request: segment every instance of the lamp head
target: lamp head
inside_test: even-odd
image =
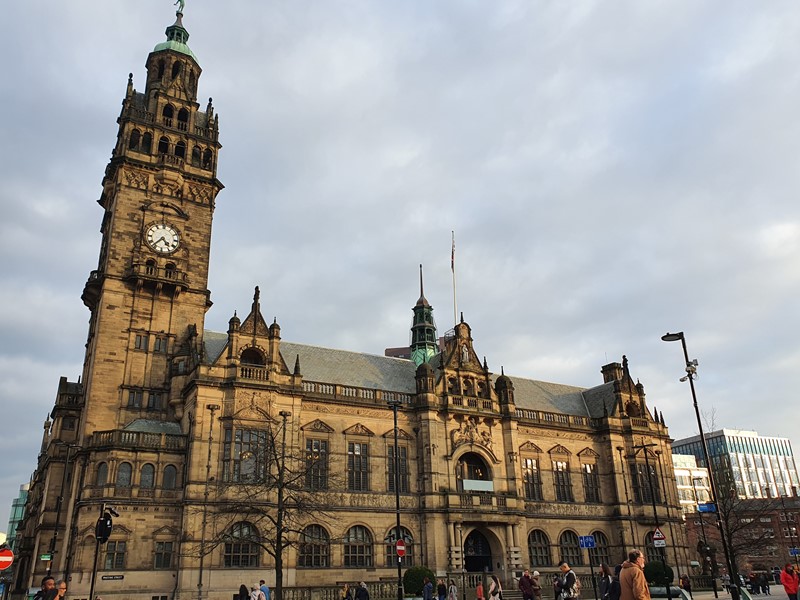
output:
[[[678,341],[683,340],[684,336],[683,332],[678,332],[676,333],[667,333],[661,337],[662,341],[669,342]]]

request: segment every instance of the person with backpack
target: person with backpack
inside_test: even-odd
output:
[[[557,588],[559,592],[559,596],[561,600],[579,598],[580,594],[580,585],[577,576],[566,561],[563,560],[559,562],[558,566],[562,574],[557,583]]]

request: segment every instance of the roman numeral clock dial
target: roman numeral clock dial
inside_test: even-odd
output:
[[[157,223],[148,227],[146,234],[146,242],[151,249],[161,254],[168,254],[174,252],[179,247],[180,241],[180,237],[178,231],[171,225],[164,223]]]

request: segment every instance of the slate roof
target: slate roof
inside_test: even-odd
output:
[[[136,419],[124,427],[125,430],[136,432],[151,433],[156,433],[172,435],[182,435],[181,427],[179,423],[145,419]]]
[[[415,364],[409,360],[281,341],[281,352],[288,368],[292,370],[295,363],[295,357],[299,355],[301,372],[305,380],[412,394],[416,392]],[[609,415],[614,413],[613,383],[607,383],[588,389],[580,387],[509,376],[514,386],[516,407],[524,409],[601,418],[604,414],[604,404]],[[205,330],[204,335],[206,361],[213,364],[224,351],[227,340],[227,334]],[[440,368],[441,361],[439,355],[430,362],[434,368]],[[493,384],[500,375],[492,375]]]

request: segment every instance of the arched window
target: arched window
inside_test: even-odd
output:
[[[145,263],[145,274],[151,276],[155,276],[157,273],[157,267],[155,259],[148,259]]]
[[[108,466],[106,462],[101,462],[97,467],[95,482],[95,486],[104,486],[107,484],[108,472]]]
[[[580,566],[584,564],[582,551],[580,547],[578,535],[571,531],[566,531],[560,536],[559,543],[561,560],[563,560],[570,564],[570,566]]]
[[[164,468],[163,475],[162,484],[162,488],[166,490],[174,490],[177,485],[177,469],[172,465],[168,465]]]
[[[141,152],[149,154],[152,149],[152,137],[151,133],[147,132],[142,135]]]
[[[132,150],[139,150],[141,135],[140,131],[138,129],[134,129],[131,133],[128,148]]]
[[[201,163],[201,151],[198,146],[194,146],[192,151],[191,162],[192,166],[199,167]]]
[[[233,525],[226,537],[224,548],[223,562],[225,567],[229,568],[234,567],[255,567],[259,566],[259,558],[260,554],[258,545],[254,541],[258,540],[258,534],[255,528],[250,524],[245,522],[241,522]]]
[[[185,142],[181,141],[179,141],[175,146],[175,155],[181,158],[185,159],[186,153],[186,146]]]
[[[373,541],[372,536],[368,530],[362,526],[354,526],[348,530],[343,539],[344,551],[344,567],[373,567]]]
[[[131,464],[127,462],[122,462],[119,466],[117,470],[116,482],[116,486],[120,488],[131,488],[132,468]]]
[[[310,525],[301,532],[298,567],[328,567],[330,562],[330,539],[326,530],[319,525]]]
[[[170,262],[165,265],[165,277],[173,280],[176,276],[176,264]]]
[[[165,70],[165,62],[162,58],[158,63],[158,73],[157,75],[159,79],[163,78],[163,77]]]
[[[158,154],[169,154],[169,139],[163,135],[159,140],[158,147]]]
[[[398,557],[396,552],[397,534],[396,527],[392,527],[388,532],[384,539],[385,545],[385,567],[396,567],[398,562]],[[405,555],[402,563],[405,568],[414,566],[414,540],[410,531],[404,527],[400,527],[401,538],[405,543]]]
[[[140,478],[139,485],[140,489],[153,489],[155,482],[155,470],[153,464],[145,464],[142,468],[140,474]]]
[[[254,365],[259,366],[265,366],[266,362],[262,354],[258,349],[250,347],[245,349],[241,354],[240,360],[242,364]]]
[[[205,169],[211,169],[212,167],[213,156],[210,149],[206,149],[203,154],[203,162],[202,167]]]
[[[189,91],[191,96],[194,96],[196,92],[196,80],[195,75],[193,70],[190,70],[189,77]]]
[[[174,79],[180,74],[182,66],[182,64],[180,61],[176,61],[173,63],[172,70],[172,78]]]
[[[468,491],[489,492],[493,492],[493,486],[491,482],[491,476],[489,468],[485,462],[478,454],[472,453],[467,453],[460,458],[456,466],[456,471],[457,483],[459,491]],[[463,435],[470,436],[469,429],[471,425],[466,425],[467,430]]]
[[[189,113],[185,107],[179,110],[177,119],[178,121],[178,128],[183,131],[187,131],[188,127]]]
[[[610,559],[609,544],[607,536],[602,531],[596,531],[592,533],[595,541],[595,547],[589,549],[589,553],[591,564],[598,565],[603,564],[610,565],[611,563]]]
[[[174,109],[171,105],[167,104],[162,110],[163,121],[165,125],[171,127],[173,122],[174,114]]]
[[[655,547],[653,539],[654,531],[648,531],[645,537],[645,550],[647,562],[660,561],[666,558],[665,552],[665,548],[661,547]]]
[[[528,537],[528,547],[530,566],[545,566],[550,567],[554,563],[551,559],[550,541],[546,533],[540,530],[533,530]]]

